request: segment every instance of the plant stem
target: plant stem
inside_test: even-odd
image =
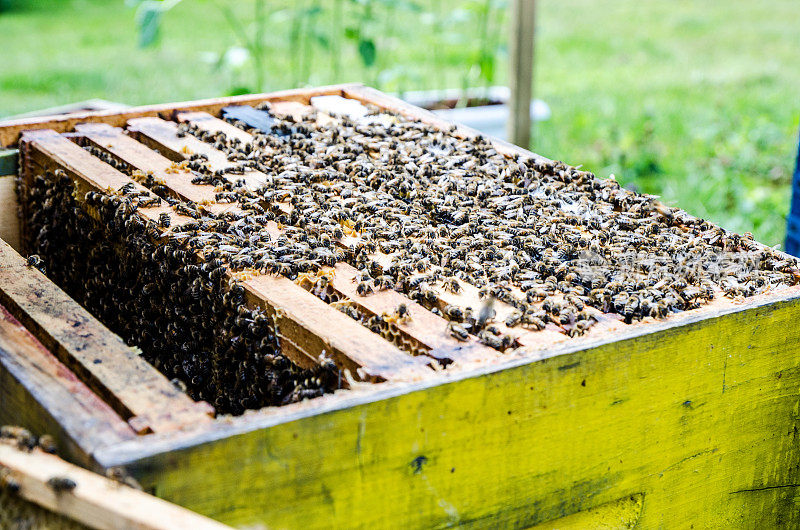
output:
[[[342,50],[341,43],[343,29],[342,26],[342,0],[335,0],[333,10],[333,28],[331,36],[331,63],[333,82],[340,82],[341,59],[340,55]]]
[[[265,0],[255,0],[255,4],[254,8],[255,14],[255,29],[254,46],[253,61],[255,77],[255,87],[256,91],[260,92],[264,91],[265,73],[265,47],[263,39],[266,21],[265,14]]]

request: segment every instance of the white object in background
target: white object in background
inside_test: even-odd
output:
[[[491,87],[487,89],[475,88],[464,91],[453,89],[438,91],[430,91],[408,92],[403,95],[403,99],[412,104],[423,107],[429,107],[438,101],[457,100],[465,95],[468,99],[485,98],[491,101],[499,101],[503,104],[488,105],[472,107],[432,110],[433,113],[447,120],[465,125],[493,137],[506,140],[506,123],[509,118],[509,111],[507,103],[509,95],[509,87]],[[535,99],[530,104],[531,121],[547,121],[551,116],[551,110],[547,103],[541,100]]]
[[[311,105],[319,111],[334,116],[346,116],[352,119],[358,119],[367,115],[369,111],[366,107],[356,100],[333,95],[321,96],[312,97],[310,101]]]

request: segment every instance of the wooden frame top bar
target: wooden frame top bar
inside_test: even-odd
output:
[[[310,97],[326,94],[331,95],[343,95],[344,91],[363,86],[357,82],[304,89],[296,89],[260,94],[252,94],[220,98],[214,98],[177,103],[160,104],[126,108],[122,111],[107,111],[79,113],[60,116],[49,116],[0,121],[0,147],[15,147],[23,131],[38,129],[51,129],[57,132],[67,132],[73,130],[75,125],[81,123],[105,123],[115,126],[123,126],[129,119],[148,116],[156,116],[169,117],[179,111],[196,111],[217,113],[224,107],[232,105],[254,105],[267,101],[298,101],[307,103]]]

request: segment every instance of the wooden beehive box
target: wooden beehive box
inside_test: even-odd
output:
[[[559,528],[610,525],[618,527],[764,527],[800,524],[795,498],[800,476],[800,454],[797,443],[800,373],[799,287],[786,287],[737,302],[721,297],[698,309],[630,324],[604,317],[584,336],[573,338],[546,330],[519,337],[529,353],[506,357],[473,340],[454,342],[442,319],[391,289],[363,297],[355,293],[354,268],[339,263],[332,290],[338,300],[351,300],[367,313],[380,314],[406,302],[413,318],[401,326],[394,344],[372,333],[285,277],[265,276],[246,281],[248,299],[268,311],[279,323],[281,347],[299,364],[311,364],[323,350],[340,366],[378,384],[353,383],[351,388],[311,400],[214,419],[209,405],[189,399],[5,244],[0,247],[0,303],[4,307],[0,329],[0,421],[56,433],[70,460],[100,470],[123,465],[144,487],[160,497],[234,525],[263,523],[271,527],[383,526],[414,527],[455,525],[528,527],[549,521]],[[132,167],[159,175],[175,194],[200,202],[208,197],[199,187],[169,175],[170,164],[202,148],[212,162],[223,166],[227,161],[206,144],[175,134],[177,120],[243,137],[248,134],[219,119],[222,108],[271,102],[286,113],[301,112],[312,97],[334,94],[450,129],[429,113],[360,85],[346,85],[16,122],[0,125],[0,146],[21,148],[23,171],[63,170],[83,192],[124,185],[124,175],[74,143],[90,144]],[[15,239],[13,193],[6,192],[1,206],[4,233]],[[426,357],[452,362],[457,369],[432,370]],[[496,151],[537,156],[503,142],[494,142]],[[10,190],[12,177],[0,178],[0,190]],[[460,127],[456,133],[469,138],[477,133]],[[155,221],[163,210],[144,211]],[[500,318],[511,311],[499,302]]]

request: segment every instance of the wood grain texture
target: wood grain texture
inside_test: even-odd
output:
[[[115,443],[135,437],[135,433],[119,415],[98,397],[49,351],[4,308],[0,305],[0,425],[18,425],[27,428],[37,435],[49,434],[55,437],[60,453],[70,460],[87,467],[95,466],[92,456],[93,451],[102,445]]]
[[[18,495],[51,511],[68,517],[92,528],[103,530],[129,529],[134,530],[171,530],[180,528],[196,530],[222,530],[230,527],[159,499],[138,490],[128,487],[66,462],[56,456],[37,450],[30,452],[20,451],[4,443],[0,443],[0,469],[20,486]],[[56,491],[47,483],[54,477],[70,479],[77,485],[69,491]]]
[[[311,97],[319,95],[342,95],[345,90],[361,85],[355,83],[287,90],[264,94],[255,94],[173,103],[132,107],[120,112],[115,110],[107,111],[78,113],[65,115],[27,118],[0,122],[0,147],[15,147],[24,130],[51,129],[61,133],[73,130],[76,125],[82,123],[106,123],[113,126],[124,126],[128,119],[150,116],[156,116],[168,119],[177,112],[187,112],[198,111],[217,115],[223,107],[234,105],[256,105],[266,101],[273,102],[296,101],[308,104]]]
[[[558,518],[638,493],[645,496],[639,527],[792,527],[800,523],[795,497],[800,478],[800,453],[797,442],[800,370],[800,329],[796,326],[800,305],[796,289],[790,299],[674,326],[616,342],[590,346],[531,363],[527,362],[437,385],[431,385],[295,417],[260,426],[235,427],[184,439],[181,448],[152,441],[150,448],[165,452],[144,457],[133,441],[99,452],[106,464],[134,459],[128,468],[160,496],[233,524],[263,523],[278,527],[370,526],[427,527],[446,525],[524,527]]]

